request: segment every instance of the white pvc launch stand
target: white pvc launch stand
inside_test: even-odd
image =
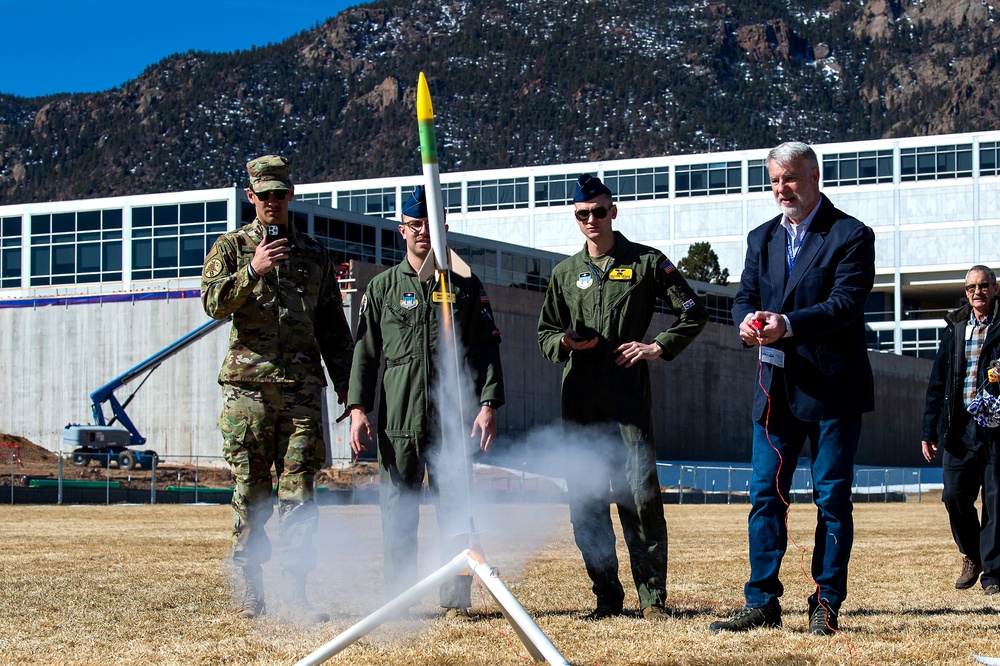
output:
[[[468,570],[477,576],[493,597],[518,636],[535,661],[546,661],[553,666],[570,666],[567,662],[507,588],[478,551],[467,548],[441,568],[342,633],[331,641],[298,662],[294,666],[315,666],[323,663],[333,656],[369,633],[385,622],[414,605],[426,594],[451,577]]]

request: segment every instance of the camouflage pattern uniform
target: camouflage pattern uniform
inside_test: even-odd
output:
[[[565,420],[582,424],[602,424],[613,437],[597,438],[572,450],[575,462],[567,467],[571,521],[599,606],[621,609],[625,595],[620,580],[607,488],[612,485],[612,499],[617,505],[641,608],[664,605],[667,568],[667,534],[656,467],[656,454],[652,434],[652,400],[648,365],[644,360],[630,367],[616,364],[616,348],[625,343],[644,340],[658,298],[679,318],[669,329],[656,334],[655,341],[663,348],[662,359],[672,360],[701,332],[709,316],[700,299],[668,259],[656,249],[633,243],[615,230],[615,243],[606,273],[593,264],[586,248],[554,267],[538,322],[538,340],[543,357],[564,365],[562,381],[562,415]],[[568,327],[588,338],[598,336],[596,347],[577,351],[562,350],[559,343]]]
[[[323,361],[337,389],[347,388],[353,344],[334,267],[321,243],[288,227],[289,258],[254,281],[246,269],[266,231],[256,218],[253,223],[219,237],[205,260],[202,276],[202,302],[206,313],[215,320],[233,315],[229,347],[218,378],[223,387],[224,405],[219,422],[224,441],[224,454],[235,476],[232,535],[234,563],[242,567],[258,565],[269,560],[272,548],[263,527],[273,512],[271,467],[277,474],[281,566],[287,571],[307,572],[316,566],[312,539],[319,515],[314,500],[314,477],[326,459],[322,417]]]
[[[459,520],[468,516],[465,484],[453,494],[446,483],[438,484],[440,462],[435,459],[438,431],[431,394],[441,306],[433,301],[434,280],[423,283],[405,259],[400,264],[376,276],[368,285],[360,309],[348,403],[373,408],[380,361],[384,354],[385,368],[381,389],[377,434],[386,595],[390,599],[417,582],[417,535],[420,493],[426,467],[432,490],[439,491],[437,521],[442,537],[442,556],[449,559],[468,546],[468,539],[454,539],[451,535],[468,527]],[[477,277],[464,278],[451,272],[451,291],[455,295],[454,320],[473,376],[475,396],[498,407],[505,401],[499,350],[500,336],[485,289]],[[471,576],[460,576],[441,585],[440,600],[442,608],[469,608]]]

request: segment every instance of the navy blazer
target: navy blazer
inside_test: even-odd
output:
[[[814,422],[874,410],[873,378],[866,347],[863,311],[874,282],[875,268],[874,232],[858,220],[837,209],[824,195],[796,257],[792,275],[787,275],[787,236],[779,215],[749,233],[746,259],[732,313],[737,328],[747,315],[759,310],[785,314],[793,332],[770,346],[785,352],[784,368],[763,363],[762,384],[770,394],[772,386],[783,386],[792,412],[800,420]],[[767,398],[758,384],[755,389],[753,418],[758,421],[764,413]]]

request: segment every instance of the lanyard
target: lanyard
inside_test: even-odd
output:
[[[791,234],[786,229],[786,254],[788,261],[788,266],[787,268],[789,277],[793,271],[795,259],[804,239],[804,234],[802,234],[802,239],[793,239]]]

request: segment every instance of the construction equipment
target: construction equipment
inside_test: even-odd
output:
[[[63,431],[63,449],[72,451],[72,463],[79,466],[87,466],[93,460],[105,467],[113,463],[122,469],[150,468],[155,464],[158,457],[154,450],[141,450],[147,440],[138,430],[126,412],[126,407],[154,370],[162,363],[188,346],[229,321],[229,317],[218,320],[211,320],[174,342],[90,394],[93,417],[93,425],[68,424]],[[115,395],[115,391],[144,373],[145,376],[129,397],[121,403]],[[104,403],[109,403],[112,414],[111,420],[105,420]],[[114,427],[116,420],[123,427]]]

